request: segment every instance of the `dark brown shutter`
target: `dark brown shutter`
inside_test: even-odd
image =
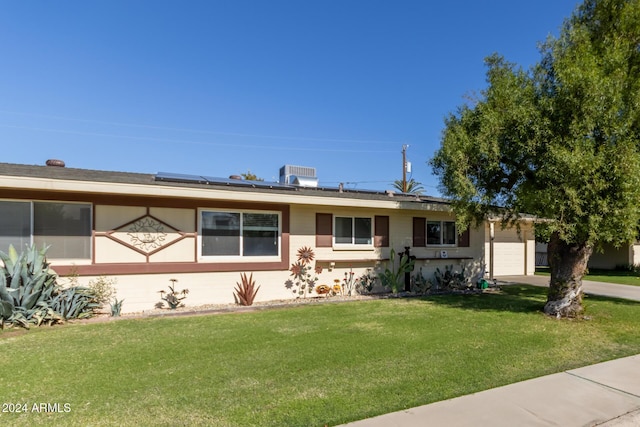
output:
[[[426,218],[414,217],[413,220],[413,247],[426,247]]]
[[[389,216],[375,216],[375,226],[374,247],[389,247]]]
[[[333,218],[332,214],[318,213],[316,215],[316,247],[332,247],[332,235]]]
[[[462,234],[458,235],[458,246],[461,247],[469,247],[470,245],[470,228],[467,228]]]

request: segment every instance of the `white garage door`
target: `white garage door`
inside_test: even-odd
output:
[[[515,229],[508,229],[502,230],[497,225],[495,229],[494,252],[494,276],[509,275],[521,275],[525,274],[525,245]]]

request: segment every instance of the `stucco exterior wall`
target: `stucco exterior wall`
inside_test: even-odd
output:
[[[588,266],[589,268],[604,269],[613,269],[617,266],[624,265],[633,264],[633,246],[624,245],[616,249],[613,245],[604,245],[603,252],[598,251],[594,251],[589,261]]]
[[[236,283],[241,281],[241,276],[239,272],[219,272],[215,273],[144,274],[128,275],[109,275],[108,278],[114,280],[118,300],[123,299],[122,314],[154,310],[156,303],[163,303],[159,291],[169,291],[170,279],[177,279],[175,290],[180,291],[186,288],[189,292],[184,302],[185,306],[195,306],[211,304],[234,304],[234,290]],[[292,298],[291,292],[285,288],[285,282],[289,277],[288,271],[280,272],[253,272],[253,277],[256,281],[256,284],[261,286],[256,297],[256,301],[265,301]],[[83,276],[79,278],[79,284],[88,285],[91,280],[97,280],[99,276]]]
[[[414,274],[422,273],[424,277],[431,278],[436,269],[452,266],[457,270],[464,269],[473,282],[482,275],[485,258],[484,246],[486,230],[482,228],[470,230],[470,247],[440,246],[412,247],[413,218],[419,216],[434,220],[454,221],[452,214],[447,212],[426,212],[418,210],[394,210],[378,208],[292,205],[290,211],[288,258],[295,263],[298,249],[304,246],[312,248],[316,256],[315,265],[322,267],[317,284],[331,285],[351,271],[357,277],[371,270],[379,272],[388,266],[391,249],[399,253],[408,245],[416,259]],[[187,209],[96,205],[95,210],[96,237],[94,250],[96,263],[146,263],[167,262],[193,261],[197,256],[197,242],[193,231],[197,230],[197,209]],[[190,272],[158,274],[110,274],[109,278],[117,280],[117,299],[124,299],[122,313],[148,311],[161,301],[159,291],[167,291],[171,279],[178,279],[176,290],[189,289],[189,294],[184,301],[187,306],[192,305],[233,303],[234,288],[242,272],[251,273],[260,287],[256,301],[292,298],[295,294],[284,285],[291,278],[288,266],[280,270],[260,271],[260,263],[255,263],[254,268],[225,272]],[[339,216],[389,216],[389,247],[342,248],[336,247],[316,247],[316,213],[329,213]],[[168,239],[186,233],[186,237],[161,249],[153,248],[147,253],[133,242],[127,230],[136,221],[150,217],[161,222]],[[99,276],[81,276],[81,283],[86,284]],[[446,250],[448,258],[441,258],[441,250]]]
[[[640,243],[636,242],[630,246],[630,259],[631,263],[635,266],[640,265]]]

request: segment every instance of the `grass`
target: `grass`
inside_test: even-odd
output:
[[[338,424],[446,399],[580,366],[640,353],[640,303],[590,296],[585,300],[590,320],[557,321],[540,313],[547,289],[527,286],[508,286],[502,295],[442,296],[420,299],[391,299],[306,306],[256,312],[194,317],[142,319],[35,329],[25,333],[10,331],[0,332],[0,365],[1,403],[27,404],[27,413],[0,413],[2,425],[93,425],[321,426]],[[34,403],[68,404],[69,412],[39,413],[31,411]]]
[[[627,270],[614,270],[594,269],[590,269],[588,274],[584,276],[583,280],[588,280],[601,282],[618,284],[640,286],[640,275],[635,272]],[[550,276],[549,269],[545,267],[536,267],[536,275],[541,275]]]

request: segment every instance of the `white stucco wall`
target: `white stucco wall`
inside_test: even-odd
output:
[[[633,264],[633,247],[626,245],[617,248],[612,245],[604,245],[602,251],[594,250],[588,264],[588,268],[605,269],[613,269],[617,266],[624,265]]]

